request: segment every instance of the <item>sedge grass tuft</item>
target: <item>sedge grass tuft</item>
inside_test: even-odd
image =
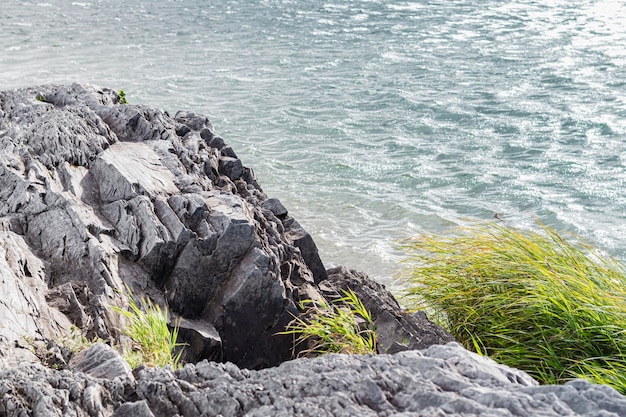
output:
[[[320,355],[331,353],[362,354],[376,354],[376,335],[375,328],[371,314],[352,290],[343,291],[344,296],[333,301],[333,303],[317,302],[306,300],[301,303],[301,308],[305,311],[302,318],[297,316],[281,334],[291,334],[295,336],[295,344],[305,343],[309,346],[300,352],[300,356]]]
[[[168,314],[158,305],[143,297],[138,304],[128,286],[126,292],[129,303],[130,310],[125,310],[112,306],[114,310],[127,318],[130,324],[122,331],[134,341],[133,349],[125,354],[125,358],[133,369],[142,364],[149,366],[163,366],[168,365],[175,369],[180,368],[181,349],[176,355],[175,350],[182,345],[177,343],[178,331],[178,325],[171,330],[168,325]]]
[[[593,382],[611,385],[626,394],[626,269],[623,264],[575,238],[572,244],[552,229],[543,226],[541,232],[521,231],[498,224],[478,224],[453,234],[439,236],[429,235],[406,241],[403,245],[408,254],[410,288],[407,293],[407,301],[417,308],[424,308],[469,349],[489,356],[501,363],[524,370],[543,383],[560,383],[577,378],[585,378]]]

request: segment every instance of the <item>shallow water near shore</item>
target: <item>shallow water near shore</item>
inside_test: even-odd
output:
[[[245,164],[254,168],[267,195],[278,197],[314,237],[327,267],[340,264],[360,269],[391,286],[402,255],[395,248],[396,239],[423,232],[440,232],[472,220],[491,220],[495,214],[517,227],[534,228],[536,219],[559,230],[573,232],[623,259],[626,255],[626,197],[624,190],[626,175],[626,5],[613,1],[468,1],[458,2],[365,0],[305,1],[96,0],[31,2],[7,0],[0,11],[0,89],[48,83],[88,82],[125,91],[129,102],[146,104],[173,112],[184,108],[208,115],[221,135],[234,147]]]

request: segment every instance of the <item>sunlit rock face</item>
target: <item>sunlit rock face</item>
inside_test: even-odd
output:
[[[175,116],[146,106],[123,104],[115,91],[90,85],[75,84],[68,86],[45,86],[0,92],[0,300],[0,360],[9,363],[32,357],[32,343],[45,345],[76,332],[117,344],[122,343],[124,322],[111,306],[126,307],[129,287],[137,298],[146,297],[169,311],[171,319],[180,324],[180,343],[187,343],[182,357],[186,363],[207,359],[232,362],[246,368],[260,368],[276,365],[298,354],[291,336],[280,334],[299,311],[299,301],[331,299],[350,286],[369,303],[381,335],[381,352],[420,348],[454,339],[427,320],[407,320],[393,296],[378,284],[358,272],[335,273],[331,283],[312,238],[277,198],[267,198],[254,174],[216,132],[207,117],[180,110]],[[363,277],[366,286],[348,278]]]
[[[254,368],[278,364],[292,356],[290,337],[277,335],[298,312],[294,305],[302,298],[319,298],[311,266],[322,280],[326,276],[311,238],[281,207],[263,193],[254,175],[216,133],[207,118],[183,111],[176,115],[142,106],[121,104],[115,91],[77,84],[69,86],[47,86],[0,93],[0,253],[0,270],[2,275],[0,342],[10,346],[29,340],[52,340],[67,334],[72,323],[90,335],[113,341],[120,336],[119,316],[111,312],[110,305],[125,306],[126,296],[120,292],[127,284],[137,296],[148,296],[183,320],[181,334],[191,345],[184,354],[189,362],[208,357]]]

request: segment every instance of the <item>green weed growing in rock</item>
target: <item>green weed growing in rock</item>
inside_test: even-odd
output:
[[[125,310],[112,306],[114,310],[127,318],[129,322],[128,327],[124,329],[124,333],[132,339],[136,344],[134,349],[124,356],[133,369],[142,364],[150,366],[162,366],[169,365],[175,369],[180,367],[180,359],[182,350],[175,354],[175,350],[182,345],[177,343],[178,325],[171,330],[168,325],[168,314],[150,300],[143,298],[137,303],[130,289],[126,288],[130,306],[130,310]]]
[[[497,224],[474,226],[454,234],[439,236],[423,236],[406,242],[404,246],[409,255],[411,289],[406,297],[415,307],[430,309],[436,319],[468,348],[489,356],[497,361],[526,371],[543,383],[557,383],[580,377],[599,383],[609,384],[626,394],[626,269],[622,263],[577,240],[571,244],[554,230],[543,226],[542,233],[520,231]]]
[[[308,343],[308,348],[301,352],[301,355],[307,356],[313,354],[342,353],[357,354],[376,353],[376,338],[375,327],[370,313],[352,290],[343,291],[344,296],[336,300],[331,304],[306,300],[300,305],[305,312],[303,318],[298,317],[293,320],[281,334],[291,334],[295,336],[295,344]]]
[[[120,89],[117,96],[119,104],[128,104],[124,90]]]
[[[67,365],[67,361],[75,354],[89,347],[96,342],[105,342],[99,338],[89,340],[77,326],[71,325],[69,334],[59,336],[56,340],[42,339],[37,339],[31,335],[23,335],[21,338],[25,347],[29,350],[45,365],[53,369],[64,369]]]
[[[105,341],[98,337],[91,340],[86,337],[79,328],[74,325],[72,325],[70,329],[70,333],[69,337],[59,337],[57,340],[57,344],[66,348],[75,354],[83,350],[88,348],[94,344],[100,342],[105,343]]]

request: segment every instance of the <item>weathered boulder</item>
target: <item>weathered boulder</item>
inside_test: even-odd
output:
[[[82,372],[95,378],[106,379],[113,379],[118,378],[131,382],[135,380],[129,365],[120,355],[116,350],[105,344],[98,342],[79,352],[73,356],[68,365],[68,369],[77,372]]]
[[[248,416],[355,416],[510,416],[555,415],[626,416],[626,399],[611,388],[576,380],[563,386],[540,386],[526,374],[469,352],[456,343],[442,345],[452,337],[421,314],[406,314],[386,288],[360,273],[341,268],[325,271],[312,238],[278,200],[266,197],[251,169],[245,167],[204,116],[182,111],[175,116],[144,106],[123,105],[113,90],[75,84],[0,92],[0,415],[13,416]],[[350,287],[372,312],[379,336],[379,351],[395,355],[361,356],[331,355],[313,359],[286,360],[293,354],[291,337],[278,334],[298,314],[297,303],[303,299],[332,300]],[[123,319],[110,306],[127,307],[126,284],[138,296],[147,297],[168,310],[179,324],[187,365],[181,369],[139,367],[132,372],[116,351],[100,342],[72,357],[63,345],[77,328],[89,337],[99,337],[114,345],[123,342]]]
[[[278,367],[255,371],[242,369],[228,363],[201,362],[176,371],[166,368],[136,368],[134,381],[117,377],[111,379],[99,378],[87,374],[53,370],[37,364],[9,370],[0,370],[0,414],[9,417],[26,415],[57,416],[144,416],[167,417],[176,415],[186,417],[211,415],[234,416],[452,416],[510,417],[553,416],[619,417],[626,415],[626,398],[611,388],[578,380],[559,386],[540,386],[528,375],[469,352],[456,343],[437,345],[421,351],[406,351],[391,355],[329,355],[313,359],[304,358],[286,362]],[[97,350],[86,355],[97,355]]]
[[[0,365],[35,359],[29,352],[68,336],[74,325],[90,338],[97,337],[116,344],[123,340],[123,318],[109,307],[127,307],[126,285],[139,297],[147,297],[166,309],[180,325],[179,336],[187,345],[182,356],[187,363],[207,359],[229,361],[250,369],[276,365],[292,357],[292,337],[279,334],[298,313],[298,301],[324,298],[317,284],[329,278],[312,238],[292,216],[280,201],[263,193],[251,168],[246,168],[205,117],[188,111],[174,115],[144,106],[121,104],[116,91],[76,83],[70,86],[47,86],[0,92],[0,307]],[[424,334],[406,320],[397,320],[396,302],[389,294],[373,302],[381,312],[378,324],[385,352],[394,341],[402,344],[408,336],[405,348],[425,347],[430,343],[445,343],[448,339],[431,337],[431,324],[425,320]],[[370,285],[368,294],[381,290]],[[10,353],[17,348],[24,348],[20,354]],[[379,302],[393,305],[386,309]]]

